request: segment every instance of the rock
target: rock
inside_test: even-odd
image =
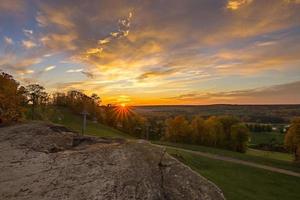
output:
[[[84,200],[89,199],[98,200],[141,199],[150,200],[167,199],[174,200],[185,199],[191,200],[198,199],[224,199],[222,192],[213,184],[170,156],[161,148],[153,146],[146,142],[127,141],[122,139],[112,139],[82,136],[52,124],[40,123],[27,123],[4,128],[0,128],[0,199],[20,199],[24,200],[31,199],[47,200],[54,199]]]

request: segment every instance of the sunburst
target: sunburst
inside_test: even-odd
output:
[[[126,120],[132,113],[132,112],[131,108],[124,103],[119,104],[121,105],[115,107],[115,111],[117,119],[121,121]]]

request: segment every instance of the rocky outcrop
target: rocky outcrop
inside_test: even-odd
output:
[[[39,123],[28,123],[4,128],[0,128],[0,199],[39,199],[67,199],[71,200],[82,199],[106,199],[110,200],[125,199],[145,199],[149,200],[168,199],[172,200],[183,199],[212,199],[216,200],[224,198],[221,191],[213,184],[197,174],[167,154],[163,149],[142,141],[128,141],[121,139],[111,139],[91,137],[81,137],[65,128],[51,124]]]

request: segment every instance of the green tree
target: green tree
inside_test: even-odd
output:
[[[97,118],[97,110],[99,109],[96,109],[100,106],[101,102],[101,98],[96,94],[94,92],[91,96],[93,106],[93,110],[94,120],[98,119]]]
[[[286,132],[284,143],[287,148],[294,153],[295,159],[295,161],[299,163],[300,161],[300,117],[294,118],[289,128],[287,134]]]
[[[31,84],[26,87],[26,91],[28,99],[28,102],[31,103],[31,115],[32,119],[35,119],[36,112],[36,108],[40,105],[45,104],[48,98],[48,94],[45,92],[45,88],[42,86],[38,84]]]
[[[219,117],[218,118],[219,122],[222,124],[225,138],[224,137],[223,143],[224,143],[223,145],[227,146],[229,149],[231,145],[231,127],[236,124],[240,122],[241,121],[237,118],[233,116],[221,116]]]

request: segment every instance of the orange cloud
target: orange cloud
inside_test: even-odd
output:
[[[228,8],[226,9],[236,10],[243,6],[247,5],[251,3],[252,3],[253,0],[229,0],[226,7]]]

